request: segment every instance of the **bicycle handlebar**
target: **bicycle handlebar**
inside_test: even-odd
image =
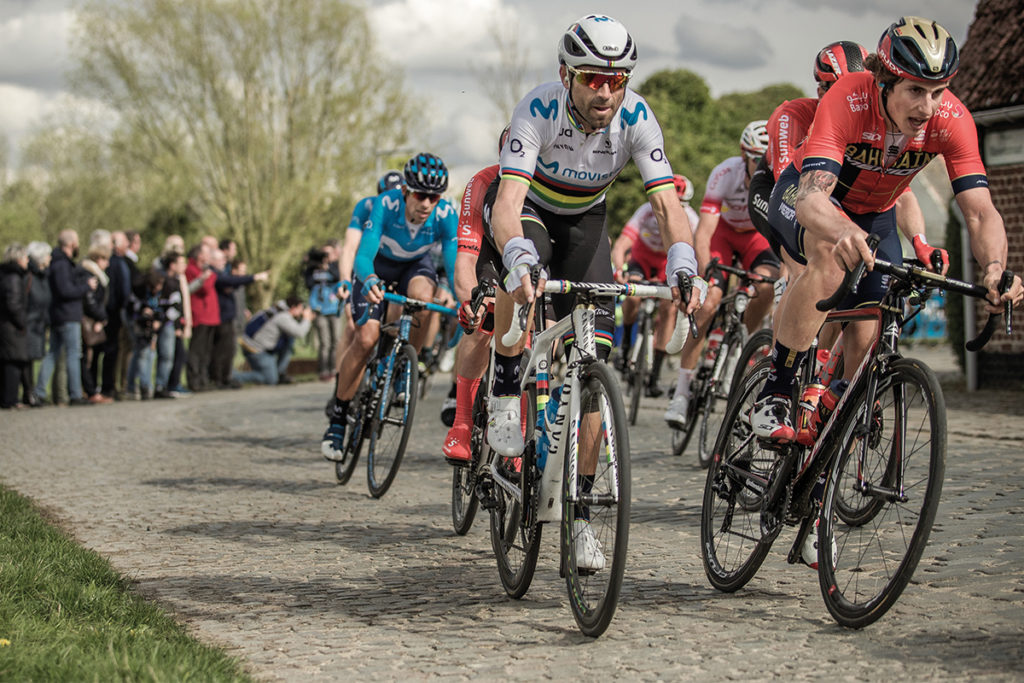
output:
[[[898,265],[876,258],[873,269],[904,281],[917,281],[942,289],[985,300],[989,291],[984,286],[966,282],[949,277],[923,267],[911,264]],[[966,349],[972,352],[980,350],[991,338],[1001,317],[1005,318],[1005,327],[1007,334],[1012,334],[1012,302],[1005,302],[1003,313],[990,314],[985,326],[976,338],[965,342]],[[863,273],[865,266],[863,262],[852,271],[847,271],[842,284],[832,296],[816,303],[818,311],[830,311],[848,294],[856,291],[856,285]],[[1014,275],[1011,271],[1004,271],[998,289],[1000,295],[1009,290],[1013,283]],[[879,241],[873,234],[868,237],[868,245],[873,251]]]
[[[458,312],[458,308],[449,308],[431,302],[427,302],[411,298],[391,292],[385,292],[383,296],[385,301],[399,304],[404,307],[409,306],[422,310],[427,310],[444,314],[451,316],[457,316]],[[369,318],[371,311],[382,304],[372,304],[367,306],[364,312],[355,323],[358,326],[362,326]]]
[[[575,282],[564,280],[547,280],[543,289],[544,294],[567,294],[576,291],[587,292],[594,295],[612,297],[621,295],[646,297],[672,300],[671,288],[663,285],[647,285],[631,283],[624,284]],[[506,347],[511,347],[518,343],[528,326],[528,317],[529,307],[515,303],[509,330],[502,335],[501,340]],[[681,311],[677,312],[676,328],[666,348],[666,353],[673,354],[681,350],[687,334],[692,331],[696,335],[696,328],[690,315],[688,320],[685,314]],[[686,278],[686,286],[690,284]]]
[[[714,257],[710,262],[706,270],[708,277],[704,279],[710,279],[711,273],[715,270],[729,273],[753,282],[774,283],[779,279],[751,271],[724,264],[719,261],[718,257]]]

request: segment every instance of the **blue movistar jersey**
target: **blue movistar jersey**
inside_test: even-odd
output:
[[[364,282],[374,273],[374,260],[378,254],[393,261],[408,262],[417,260],[427,254],[435,243],[441,243],[448,277],[454,288],[453,276],[457,247],[457,231],[458,211],[448,202],[442,198],[422,225],[411,225],[406,219],[406,206],[401,189],[393,189],[379,195],[363,228],[363,235],[355,257],[354,268],[357,277]]]
[[[358,201],[353,211],[352,216],[348,225],[349,229],[363,230],[364,223],[368,220],[376,198],[375,196],[368,196]]]

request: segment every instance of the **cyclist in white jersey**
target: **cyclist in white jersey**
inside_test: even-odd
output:
[[[635,281],[648,281],[665,282],[664,274],[667,251],[655,213],[650,203],[645,201],[633,214],[612,246],[612,260],[616,277],[620,282]],[[671,314],[673,306],[670,301],[659,301],[654,333],[654,357],[646,393],[650,397],[658,397],[664,392],[659,385],[660,370],[666,355],[665,349],[674,329],[675,316]],[[633,326],[637,318],[640,302],[637,297],[626,297],[622,304],[622,316],[624,331],[617,363],[624,372],[632,347]],[[689,203],[694,194],[692,182],[684,176],[676,174],[673,179],[677,195],[693,230],[698,226],[699,217]]]
[[[636,45],[623,25],[608,16],[587,15],[569,27],[559,41],[560,81],[538,86],[519,103],[513,112],[509,141],[502,147],[499,176],[489,189],[485,204],[486,238],[504,278],[505,290],[520,304],[532,303],[536,297],[528,272],[539,263],[554,277],[610,282],[613,278],[605,219],[604,192],[631,157],[638,166],[648,195],[670,244],[666,272],[672,284],[681,273],[696,283],[688,300],[679,304],[690,311],[698,306],[707,287],[698,277],[690,227],[673,190],[672,170],[665,155],[662,132],[648,104],[639,95],[625,87],[637,59]],[[519,366],[522,347],[506,348],[496,334],[495,380],[489,405],[488,442],[497,453],[510,457],[520,455],[524,446],[520,425]],[[605,562],[582,511],[577,509],[577,521],[584,530],[576,534],[581,565],[600,570]],[[611,301],[598,309],[597,336],[599,352],[607,358],[614,324]],[[496,330],[507,330],[511,319],[511,299],[500,292],[496,302]],[[597,453],[581,453],[581,472],[585,476],[594,474]],[[553,302],[558,318],[569,312],[572,301],[558,296]]]

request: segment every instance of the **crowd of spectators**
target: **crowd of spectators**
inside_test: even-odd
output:
[[[275,384],[283,382],[294,339],[307,334],[314,315],[301,301],[293,299],[255,317],[264,321],[247,335],[246,285],[268,280],[269,272],[249,274],[233,240],[206,237],[186,252],[184,239],[176,234],[168,237],[160,253],[149,266],[138,263],[142,236],[135,232],[93,231],[83,256],[78,234],[73,230],[62,231],[54,247],[41,242],[7,245],[0,263],[0,407],[7,409],[24,406],[105,404],[120,400],[174,399],[201,391],[236,388],[247,381]],[[252,371],[241,372],[234,369],[239,342]],[[280,362],[267,371],[267,353]]]

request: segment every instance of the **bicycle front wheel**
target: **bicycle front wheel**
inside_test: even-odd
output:
[[[640,401],[646,387],[649,372],[648,363],[648,358],[650,342],[648,331],[649,319],[644,315],[644,321],[637,333],[637,339],[638,349],[637,360],[633,367],[630,384],[631,390],[629,416],[629,424],[635,427],[638,416]]]
[[[383,496],[391,486],[404,456],[411,430],[418,395],[416,390],[419,381],[418,360],[412,345],[405,344],[395,356],[389,385],[375,408],[370,426],[369,444],[367,456],[367,477],[370,494],[375,498]]]
[[[744,586],[754,575],[766,557],[777,531],[764,528],[762,524],[762,502],[776,458],[773,453],[762,448],[750,427],[748,415],[770,371],[770,363],[766,358],[756,366],[741,386],[741,392],[730,402],[712,457],[703,494],[701,525],[701,550],[706,575],[714,587],[725,592],[732,592]]]
[[[536,388],[531,383],[523,395],[524,404],[520,407],[526,416],[525,444],[527,449],[522,457],[497,457],[496,471],[503,481],[513,485],[509,489],[495,481],[493,488],[495,498],[494,507],[490,509],[490,534],[502,584],[507,594],[513,598],[521,598],[527,591],[534,575],[539,552],[542,526],[535,518],[533,502],[533,491],[539,480],[534,454],[534,434],[536,422]]]
[[[457,535],[466,535],[472,526],[479,506],[479,499],[475,490],[481,463],[490,462],[490,452],[485,440],[486,416],[486,403],[487,387],[481,384],[474,399],[473,408],[473,422],[470,441],[471,461],[467,466],[453,466],[451,508],[453,527]]]
[[[941,494],[946,444],[946,413],[941,389],[933,370],[913,359],[894,360],[879,383],[874,404],[866,407],[866,388],[860,386],[850,405],[859,407],[843,427],[840,450],[827,483],[819,528],[819,581],[825,604],[838,623],[857,629],[875,622],[895,603],[911,578],[926,546]]]
[[[577,624],[585,635],[596,637],[606,630],[616,610],[624,572],[628,542],[630,502],[630,458],[626,416],[619,388],[610,369],[601,362],[593,361],[582,371],[581,379],[580,411],[576,431],[568,437],[575,442],[578,469],[566,457],[564,465],[562,520],[562,553],[570,603]]]
[[[740,334],[738,331],[722,342],[716,364],[723,366],[718,370],[719,381],[708,389],[703,406],[697,443],[699,464],[704,470],[709,467],[715,444],[727,410],[728,386],[731,380],[728,374],[730,365],[738,369],[738,357],[742,351]]]
[[[365,442],[366,428],[366,422],[361,407],[357,408],[358,414],[354,415],[348,422],[349,432],[346,439],[343,461],[335,462],[335,470],[337,481],[342,485],[347,484],[353,473],[359,458],[360,453]]]

